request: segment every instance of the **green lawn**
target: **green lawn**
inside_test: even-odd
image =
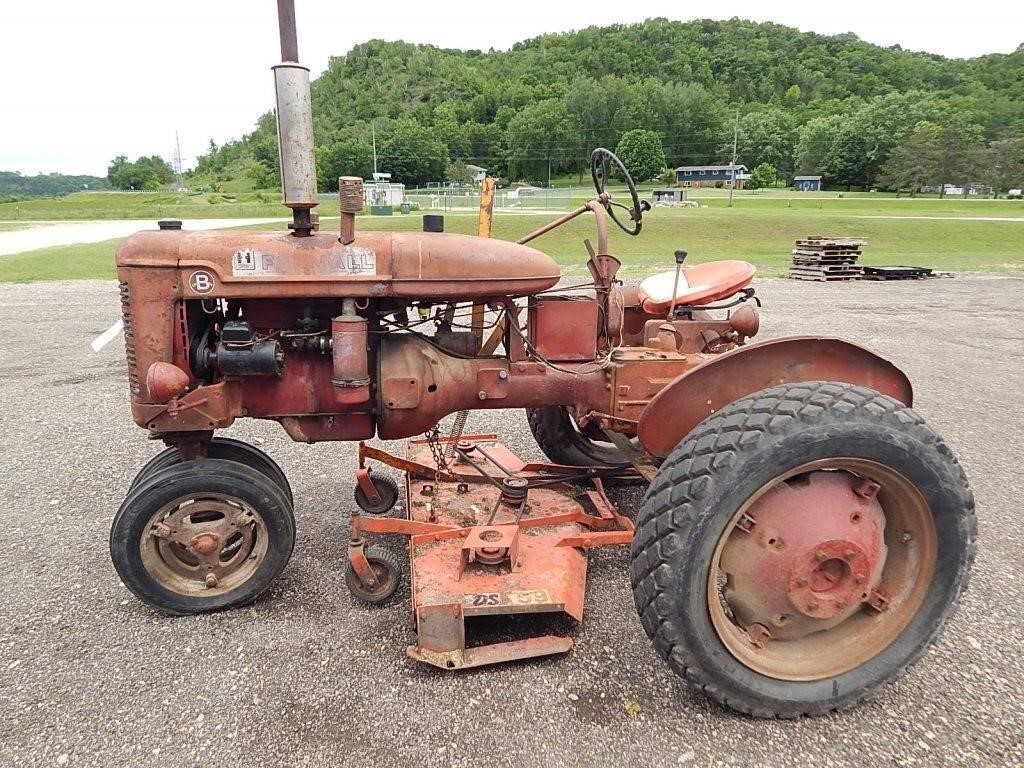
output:
[[[717,199],[709,207],[697,209],[655,209],[646,216],[641,236],[629,237],[611,225],[611,251],[624,262],[623,276],[633,276],[672,267],[674,249],[687,249],[693,262],[735,257],[753,262],[765,276],[784,275],[793,240],[810,235],[864,236],[870,239],[861,262],[868,264],[908,264],[955,271],[1024,272],[1024,206],[995,200],[996,213],[983,201],[952,202],[932,200],[901,204],[860,200],[847,209],[822,199],[821,206],[797,204],[787,208],[784,201],[743,200],[730,209]],[[113,277],[113,256],[118,240],[94,244],[52,248],[0,258],[0,281],[17,281]],[[582,239],[595,237],[592,217],[587,215],[531,243],[567,267],[567,274],[579,274],[586,259]],[[494,236],[513,241],[554,217],[554,214],[497,214],[494,221]],[[414,230],[422,226],[419,214],[407,216],[380,217],[360,216],[356,227],[367,230]],[[446,231],[472,233],[476,227],[476,214],[450,213],[446,215]],[[997,216],[1022,220],[1000,221],[922,218],[936,215],[967,216],[960,208],[980,208],[976,216]],[[324,230],[337,228],[337,218],[323,218]],[[920,218],[874,218],[878,216],[908,216]],[[841,200],[839,204],[850,205],[853,200]]]
[[[276,217],[281,215],[280,192],[267,190],[263,192],[219,195],[206,193],[198,194],[184,194],[163,192],[80,192],[62,197],[33,199],[0,204],[0,221],[41,220],[133,219],[188,218]]]
[[[24,282],[50,280],[85,279],[111,279],[115,277],[114,254],[120,240],[115,239],[104,242],[47,248],[14,255],[0,256],[0,282]]]

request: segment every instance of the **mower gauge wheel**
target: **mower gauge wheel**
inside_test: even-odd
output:
[[[642,214],[650,209],[650,203],[640,200],[634,181],[622,161],[612,151],[602,148],[596,148],[592,154],[591,161],[592,178],[598,198],[611,218],[623,231],[632,236],[638,235],[642,229]],[[620,174],[631,197],[632,208],[611,201],[610,195],[606,194],[606,185],[614,167]],[[616,208],[628,214],[628,220],[620,219],[621,214],[616,214]]]
[[[374,515],[382,515],[391,510],[396,504],[399,498],[399,486],[393,478],[387,475],[370,474],[370,479],[380,498],[375,504],[367,496],[363,488],[357,485],[354,492],[355,502],[360,509],[367,514]]]
[[[364,549],[364,555],[377,581],[373,588],[365,586],[351,564],[346,565],[345,582],[353,597],[365,603],[378,604],[385,602],[396,592],[402,580],[402,566],[397,554],[382,546],[374,545]]]

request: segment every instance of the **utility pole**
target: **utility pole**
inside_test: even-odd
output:
[[[175,140],[176,146],[174,158],[174,165],[176,176],[176,191],[182,188],[182,160],[181,155],[179,134],[176,129],[175,136]]]
[[[375,179],[378,171],[377,164],[377,152],[376,148],[375,127],[375,121],[371,121],[372,135],[373,159],[373,171]]]
[[[728,207],[732,208],[733,196],[733,191],[735,187],[736,165],[738,157],[737,155],[738,135],[738,108],[735,114],[734,124],[733,147],[730,171],[730,181],[728,203]]]

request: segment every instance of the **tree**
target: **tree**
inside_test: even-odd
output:
[[[509,122],[506,131],[506,154],[509,176],[514,179],[526,179],[538,182],[546,179],[549,171],[553,174],[570,169],[575,147],[575,136],[567,109],[561,99],[546,99],[526,107],[518,112]]]
[[[432,181],[441,181],[449,162],[448,148],[437,136],[432,129],[422,126],[410,118],[402,118],[378,125],[377,134],[379,165],[382,171],[390,172],[394,181],[404,183],[409,186],[420,186]]]
[[[778,173],[775,167],[769,163],[762,163],[754,168],[751,175],[752,187],[755,189],[775,186],[778,177]]]
[[[453,161],[448,166],[445,176],[446,180],[450,183],[460,185],[472,185],[474,178],[474,173],[466,164],[458,161]]]
[[[782,110],[775,107],[745,114],[739,121],[738,140],[738,153],[741,160],[749,166],[769,164],[788,177],[793,170],[796,139],[793,116]],[[731,151],[731,144],[723,154]]]
[[[622,161],[635,181],[644,182],[656,176],[665,168],[666,158],[662,145],[661,136],[656,132],[644,129],[636,129],[627,132],[622,136],[616,148],[615,153]]]
[[[902,189],[908,188],[912,197],[924,186],[939,183],[941,152],[941,128],[932,122],[921,121],[915,127],[912,133],[898,146],[894,149],[882,170],[879,181],[883,186],[894,189],[899,193]]]
[[[113,187],[123,190],[155,190],[161,186],[161,180],[155,167],[150,158],[140,158],[134,163],[129,163],[126,156],[120,155],[115,157],[108,169],[107,177]]]
[[[838,136],[843,123],[843,118],[838,114],[813,118],[807,122],[799,129],[795,152],[796,158],[796,169],[798,173],[811,174],[822,174],[822,168],[829,153]]]
[[[942,186],[940,196],[944,195],[946,183],[962,187],[965,197],[968,192],[968,186],[976,169],[973,164],[976,150],[982,146],[982,132],[981,127],[973,123],[966,114],[954,114],[940,131],[940,154],[938,166],[938,177]]]
[[[318,148],[316,159],[319,188],[329,191],[337,191],[339,176],[357,176],[365,179],[370,178],[373,171],[373,155],[372,144],[370,140],[351,129],[344,129],[337,132],[333,140]]]
[[[992,189],[993,199],[1012,188],[1019,188],[1024,182],[1024,139],[1013,137],[990,142],[984,149],[976,150],[974,164],[978,171],[980,179]]]

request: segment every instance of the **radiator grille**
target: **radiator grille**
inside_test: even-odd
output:
[[[124,334],[130,391],[133,402],[138,399],[141,393],[139,383],[131,307],[131,289],[129,283],[121,280],[119,284],[124,330]]]

